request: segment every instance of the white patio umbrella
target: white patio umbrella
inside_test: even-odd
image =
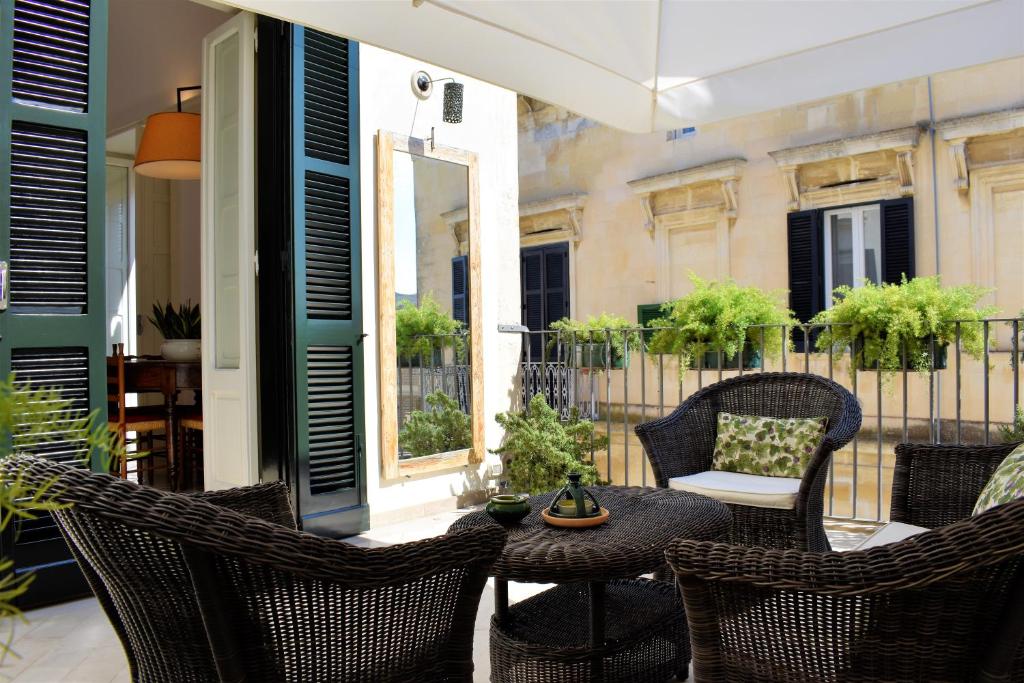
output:
[[[316,28],[417,58],[563,107],[609,125],[634,132],[676,128],[768,110],[882,84],[1024,54],[1024,0],[782,0],[776,1],[626,0],[226,0],[232,5]]]

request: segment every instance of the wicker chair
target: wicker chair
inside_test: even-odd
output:
[[[827,416],[828,420],[825,435],[811,459],[798,490],[794,508],[788,509],[732,505],[733,521],[730,541],[742,545],[824,551],[830,549],[823,525],[823,493],[832,453],[854,438],[861,425],[861,410],[854,396],[839,384],[817,375],[790,373],[755,373],[724,380],[698,391],[666,417],[639,425],[634,429],[650,460],[658,487],[667,487],[670,479],[710,471],[717,428],[717,413],[722,412],[783,418]]]
[[[5,477],[19,476],[32,488],[51,484],[56,501],[70,505],[53,514],[125,648],[134,681],[352,681],[471,680],[475,617],[489,568],[503,548],[504,531],[495,525],[391,547],[368,549],[295,531],[286,486],[278,483],[195,496],[165,492],[30,456],[14,456],[0,464]]]
[[[898,446],[892,513],[894,519],[935,529],[893,544],[844,553],[818,553],[764,549],[705,542],[676,541],[666,553],[682,589],[693,649],[694,672],[697,683],[713,681],[1024,681],[1024,499],[969,517],[971,509],[987,478],[1013,446],[969,447],[909,445]]]

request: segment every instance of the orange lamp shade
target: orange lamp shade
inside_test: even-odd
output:
[[[137,173],[148,177],[175,180],[195,180],[200,178],[201,140],[200,118],[198,114],[183,112],[165,112],[153,114],[148,117],[136,156],[134,168]]]

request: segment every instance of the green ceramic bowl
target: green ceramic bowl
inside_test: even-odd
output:
[[[491,497],[485,508],[486,512],[499,523],[506,524],[516,523],[528,515],[531,511],[531,507],[528,502],[528,496],[520,494],[505,494]]]

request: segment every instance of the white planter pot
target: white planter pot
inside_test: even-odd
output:
[[[161,346],[161,355],[165,360],[178,362],[189,361],[198,361],[201,357],[201,341],[192,339],[182,339],[180,340],[165,340]]]

